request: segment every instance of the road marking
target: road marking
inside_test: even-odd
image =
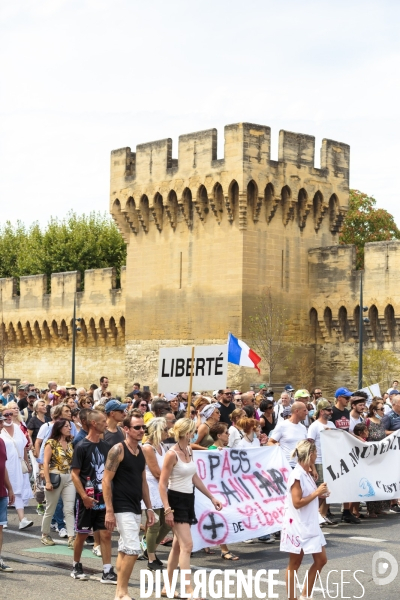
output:
[[[24,537],[35,539],[41,539],[41,536],[38,535],[25,533],[21,531],[17,531],[13,530],[6,528],[8,529],[3,529],[4,534],[5,533],[10,533]],[[57,540],[56,544],[66,545],[69,543],[68,542],[61,539],[60,539],[58,540]]]
[[[365,541],[379,543],[387,542],[387,540],[374,538],[368,537],[362,537],[352,536],[347,539],[351,539],[361,541]]]

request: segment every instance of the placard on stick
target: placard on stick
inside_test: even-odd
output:
[[[202,346],[194,346],[193,374],[192,389],[198,391],[205,390],[222,389],[226,387],[227,377],[227,344],[222,345]],[[158,391],[163,393],[189,391],[190,387],[190,379],[192,363],[192,346],[180,346],[182,347],[164,348],[159,349]]]

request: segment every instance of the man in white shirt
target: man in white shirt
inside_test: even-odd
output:
[[[317,487],[323,483],[324,483],[322,463],[322,456],[320,435],[322,430],[331,429],[336,429],[334,423],[328,420],[332,413],[332,406],[328,400],[323,399],[318,402],[316,414],[317,420],[311,424],[308,430],[308,439],[314,441],[317,451],[317,457],[315,462],[315,466],[318,474],[318,479],[316,482]],[[327,517],[328,506],[327,506],[325,498],[319,498],[319,507],[320,513],[325,520],[324,526],[336,527],[338,522]]]
[[[365,406],[366,398],[357,395],[362,392],[355,392],[354,395],[351,399],[350,424],[349,429],[349,433],[353,433],[355,426],[360,423],[364,423],[364,419],[363,415],[365,410]]]
[[[100,379],[100,387],[95,390],[94,389],[93,398],[94,402],[99,402],[107,390],[109,384],[109,380],[107,376],[102,376]]]
[[[274,430],[271,433],[267,445],[279,444],[281,447],[291,467],[294,468],[298,459],[295,458],[291,458],[291,454],[296,447],[297,443],[307,438],[307,430],[300,422],[305,419],[308,411],[306,406],[301,402],[296,402],[292,405],[291,418],[284,420],[280,420]]]
[[[282,419],[282,414],[285,408],[291,406],[291,398],[288,392],[282,392],[280,398],[274,408],[274,412],[276,420],[281,419]]]

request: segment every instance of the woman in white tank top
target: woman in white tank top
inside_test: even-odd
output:
[[[176,422],[173,429],[176,445],[167,452],[161,472],[159,490],[165,513],[165,522],[173,528],[174,536],[172,548],[168,559],[167,572],[170,585],[172,584],[174,570],[179,566],[181,571],[190,569],[190,555],[193,547],[190,526],[197,523],[194,507],[194,487],[210,499],[216,510],[222,510],[222,505],[208,490],[198,476],[190,447],[190,441],[196,428],[195,422],[188,418],[183,418]],[[193,598],[193,589],[189,580],[186,584],[186,590],[189,594],[189,599],[198,600]],[[161,595],[165,595],[166,591],[164,587]],[[180,582],[183,589],[185,582]],[[175,596],[180,597],[176,592]]]
[[[162,416],[151,420],[148,424],[147,434],[145,444],[141,447],[146,461],[145,473],[150,495],[151,506],[158,517],[153,525],[147,529],[146,535],[148,566],[151,571],[160,570],[164,568],[163,562],[158,558],[155,552],[157,547],[171,529],[165,522],[165,516],[162,501],[159,492],[159,480],[163,463],[166,453],[162,443],[168,436],[168,429],[166,420]],[[143,501],[142,502],[142,508],[145,508]]]

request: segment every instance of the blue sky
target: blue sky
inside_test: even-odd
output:
[[[219,133],[219,156],[223,150],[223,125],[246,120],[272,127],[272,158],[277,158],[279,129],[285,129],[315,135],[318,167],[320,141],[325,137],[351,144],[351,186],[376,197],[378,204],[393,213],[400,226],[400,205],[397,188],[400,153],[400,37],[398,33],[400,3],[392,1],[337,1],[205,0],[199,1],[119,0],[2,0],[0,7],[0,175],[1,219],[46,222],[51,215],[63,217],[70,208],[77,211],[108,210],[110,150],[171,136],[174,143],[173,156],[177,156],[178,135],[216,126]]]

